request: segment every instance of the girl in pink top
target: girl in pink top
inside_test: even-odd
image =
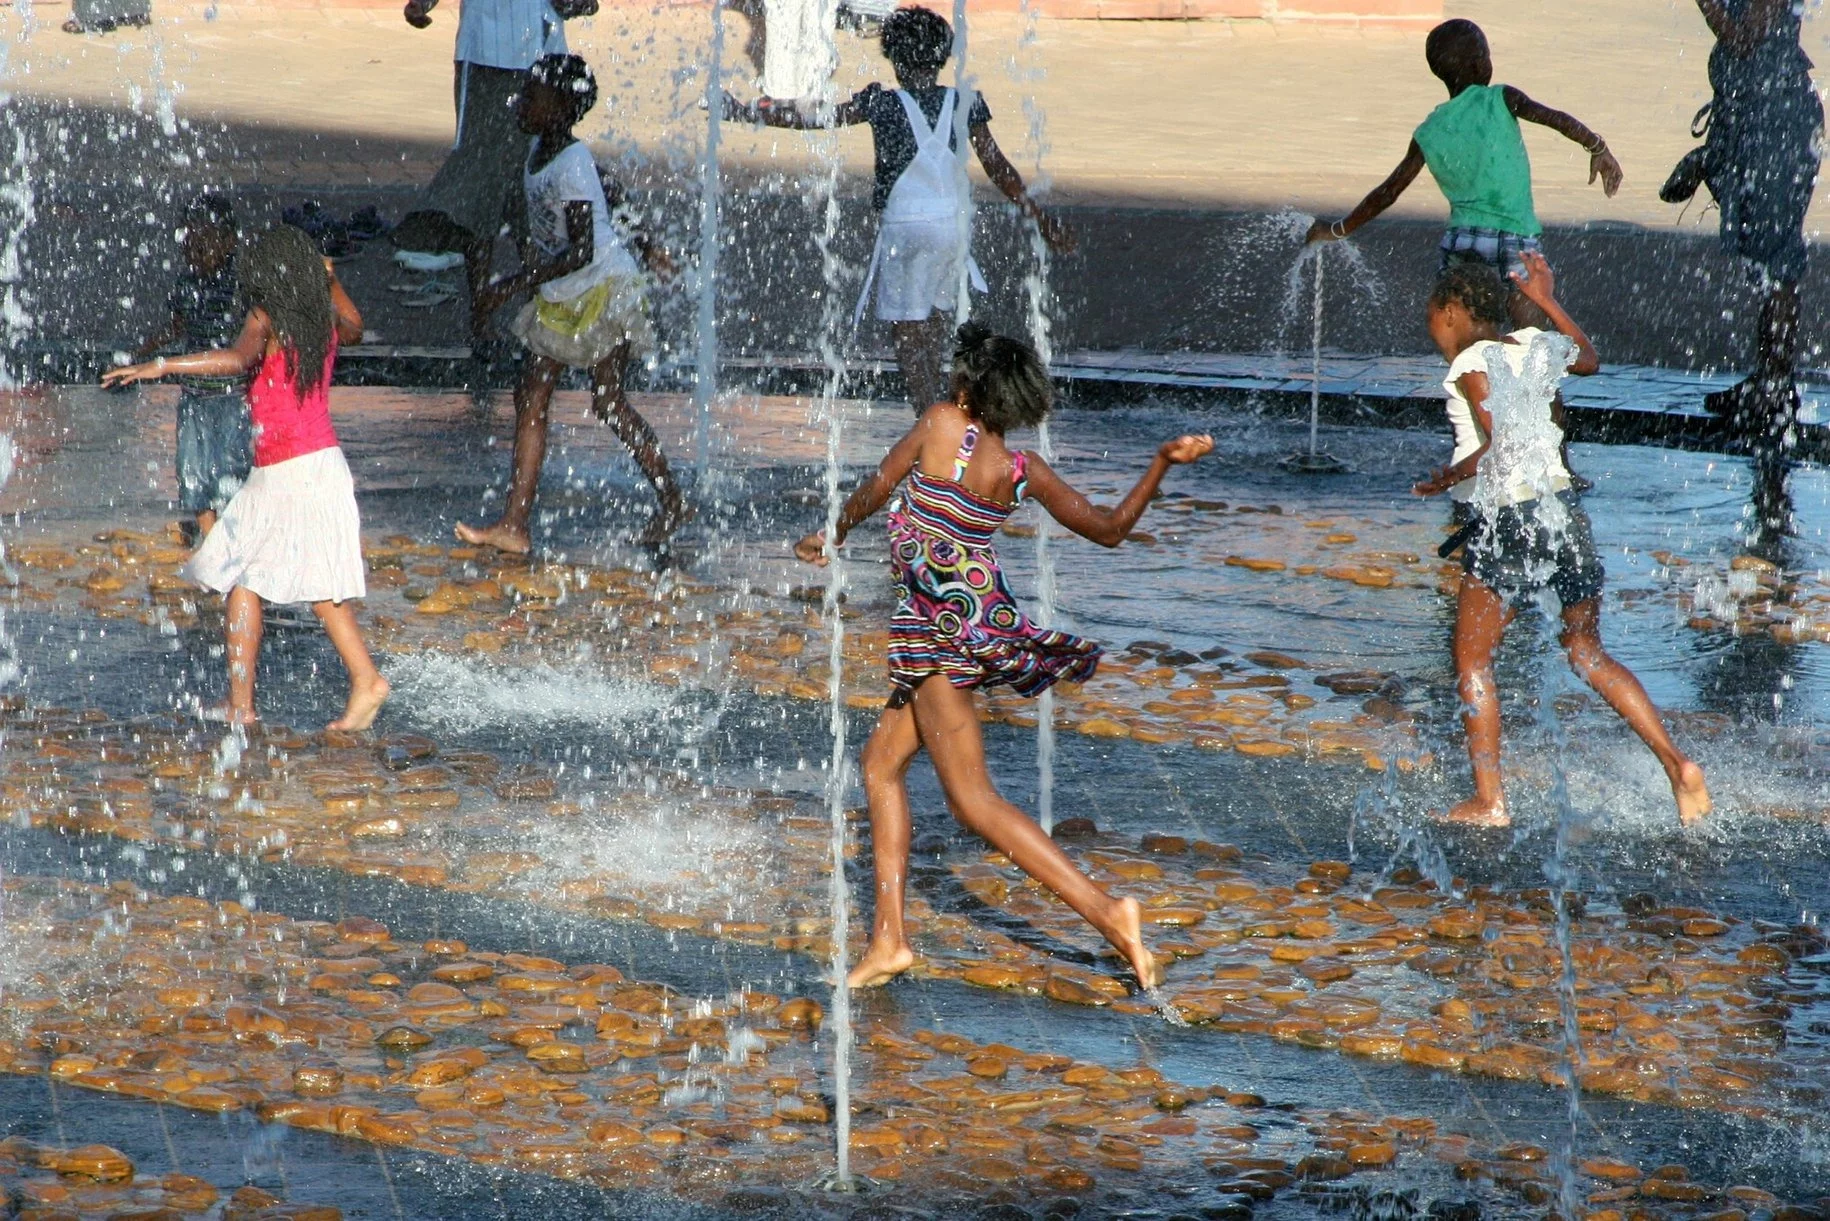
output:
[[[124,367],[107,373],[103,384],[120,385],[176,374],[227,376],[254,373],[247,389],[254,434],[254,470],[191,560],[187,573],[203,585],[227,594],[228,701],[223,718],[238,726],[255,723],[254,680],[263,627],[263,602],[310,603],[347,668],[351,684],[344,713],[329,728],[358,731],[369,727],[390,691],[367,650],[349,601],[366,595],[358,513],[349,471],[330,420],[327,400],[338,341],[355,342],[362,334],[362,318],[308,235],[284,224],[263,235],[242,260],[238,272],[249,313],[234,347]]]

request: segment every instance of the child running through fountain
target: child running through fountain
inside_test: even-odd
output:
[[[670,537],[686,517],[684,501],[652,428],[629,404],[623,385],[631,357],[652,344],[644,278],[622,232],[627,217],[613,213],[593,155],[572,131],[597,102],[597,84],[584,59],[574,55],[549,55],[535,62],[517,103],[517,120],[531,140],[524,175],[531,245],[519,274],[494,280],[478,294],[479,309],[489,315],[523,292],[535,293],[511,326],[528,351],[515,399],[516,426],[511,463],[511,485],[501,518],[487,526],[456,525],[455,532],[462,541],[523,555],[531,550],[530,520],[546,449],[550,405],[557,380],[567,365],[591,371],[593,412],[615,430],[657,492],[661,508],[639,540],[656,545]],[[660,271],[666,260],[637,235],[635,239]]]
[[[879,43],[897,78],[896,90],[872,83],[833,109],[829,118],[803,114],[794,105],[763,98],[749,107],[725,96],[728,117],[775,127],[802,129],[870,124],[875,150],[873,205],[881,214],[879,233],[854,321],[859,320],[875,286],[877,319],[890,323],[897,360],[913,407],[919,413],[948,394],[941,368],[964,277],[979,291],[986,291],[981,275],[969,255],[972,204],[970,186],[957,151],[957,107],[967,106],[964,129],[990,181],[1026,216],[1035,221],[1045,242],[1058,253],[1073,249],[1071,232],[1037,204],[990,132],[991,112],[980,94],[963,101],[956,90],[936,83],[953,52],[953,31],[944,18],[924,7],[901,7],[883,22]]]
[[[192,579],[227,596],[226,629],[230,694],[221,716],[233,725],[255,724],[255,673],[263,630],[263,602],[310,603],[347,669],[350,684],[345,709],[329,728],[349,731],[369,728],[390,691],[370,657],[350,603],[367,593],[358,514],[351,475],[329,417],[329,389],[339,342],[355,342],[362,336],[361,316],[309,235],[284,224],[267,231],[242,258],[239,276],[247,316],[233,346],[114,369],[103,378],[106,385],[125,385],[170,375],[233,378],[251,375],[246,394],[253,427],[253,469],[185,570]]]
[[[973,689],[1007,684],[1022,696],[1035,696],[1061,678],[1080,683],[1093,674],[1102,651],[1093,641],[1036,626],[1022,613],[1001,572],[991,539],[1017,506],[1032,497],[1060,524],[1103,546],[1116,547],[1130,533],[1172,465],[1191,463],[1213,450],[1212,437],[1186,435],[1164,443],[1143,475],[1115,508],[1093,505],[1032,452],[1011,452],[1006,431],[1040,424],[1052,406],[1048,374],[1032,347],[969,323],[958,332],[951,398],[931,406],[842,507],[832,549],[907,483],[888,520],[897,605],[889,631],[890,700],[860,758],[871,818],[876,882],[876,914],[869,948],[849,977],[853,987],[881,985],[908,968],[915,958],[904,926],[904,900],[912,824],[904,776],[917,753],[926,747],[954,815],[1091,923],[1128,962],[1145,989],[1161,982],[1156,960],[1141,939],[1139,906],[1132,898],[1115,899],[1082,873],[1035,822],[1000,796],[988,775]],[[830,552],[822,529],[797,542],[794,553],[805,562],[825,565]]]
[[[1548,585],[1563,606],[1561,640],[1572,666],[1654,752],[1668,777],[1682,824],[1698,823],[1712,808],[1703,770],[1676,747],[1639,680],[1602,648],[1599,623],[1604,570],[1594,548],[1590,524],[1561,455],[1563,433],[1553,414],[1553,397],[1565,371],[1587,377],[1599,369],[1599,357],[1588,337],[1555,300],[1552,271],[1539,253],[1526,251],[1513,286],[1549,319],[1556,333],[1529,327],[1501,335],[1509,315],[1508,292],[1493,269],[1476,263],[1451,267],[1440,279],[1429,302],[1428,330],[1450,367],[1444,386],[1456,444],[1451,462],[1412,488],[1421,497],[1447,492],[1457,499],[1461,529],[1444,544],[1445,556],[1461,545],[1462,557],[1453,650],[1476,794],[1447,812],[1451,821],[1492,827],[1510,824],[1500,771],[1501,722],[1492,657],[1518,607]]]
[[[1440,23],[1426,36],[1426,60],[1431,71],[1446,87],[1450,96],[1419,125],[1401,163],[1346,218],[1332,222],[1316,220],[1307,234],[1308,242],[1344,239],[1391,207],[1426,165],[1451,206],[1448,227],[1440,243],[1441,271],[1461,262],[1481,262],[1507,278],[1523,272],[1523,254],[1539,251],[1542,228],[1535,212],[1530,163],[1519,124],[1522,120],[1544,125],[1582,146],[1590,156],[1590,183],[1599,178],[1608,197],[1616,195],[1624,175],[1603,138],[1572,116],[1538,103],[1512,85],[1492,85],[1493,64],[1485,35],[1477,24],[1463,18]],[[1527,297],[1514,290],[1508,303],[1515,326],[1544,325]]]

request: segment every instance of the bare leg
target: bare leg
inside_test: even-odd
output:
[[[493,257],[493,241],[476,238],[466,229],[459,229],[454,225],[458,232],[464,235],[463,253],[468,291],[471,304],[470,320],[473,355],[481,355],[473,350],[491,336],[492,320],[491,314],[478,308],[476,304],[482,289],[489,279]]]
[[[1681,822],[1687,826],[1700,821],[1713,808],[1702,769],[1674,745],[1658,712],[1634,674],[1604,651],[1599,635],[1599,599],[1590,598],[1564,609],[1561,639],[1573,668],[1627,723],[1655,754],[1669,778]]]
[[[918,414],[933,404],[948,398],[947,385],[942,372],[945,342],[949,321],[945,316],[932,316],[921,322],[897,322],[892,324],[892,334],[900,371],[903,375],[911,403]]]
[[[671,536],[685,518],[684,502],[657,438],[648,422],[629,405],[623,385],[631,348],[625,343],[593,369],[593,410],[600,420],[612,427],[656,490],[660,503],[660,512],[641,537],[642,542],[658,543]]]
[[[853,988],[882,985],[911,966],[915,958],[904,927],[906,883],[912,831],[912,821],[905,782],[908,767],[922,747],[911,708],[887,708],[861,754],[861,770],[870,813],[875,883],[875,907],[871,940],[864,954],[847,978]]]
[[[390,684],[381,676],[368,651],[350,604],[325,601],[312,604],[312,609],[323,624],[349,675],[350,687],[345,710],[341,717],[329,724],[329,728],[340,730],[365,730],[371,725],[390,692]]]
[[[228,594],[226,613],[226,649],[228,665],[229,690],[225,718],[231,724],[245,725],[257,722],[254,700],[255,673],[263,632],[263,611],[261,599],[251,590],[236,585]]]
[[[1489,826],[1509,825],[1500,771],[1500,709],[1493,671],[1493,654],[1513,613],[1501,597],[1479,579],[1464,573],[1460,585],[1453,649],[1465,729],[1476,794],[1452,807],[1446,817],[1452,821]]]
[[[969,695],[939,677],[916,687],[912,706],[922,745],[927,749],[954,816],[965,826],[980,835],[1089,922],[1130,962],[1140,984],[1148,989],[1160,983],[1161,970],[1141,939],[1141,914],[1135,899],[1115,899],[1079,869],[1034,821],[998,794],[987,773],[979,718]]]
[[[475,527],[460,523],[454,531],[462,541],[474,545],[485,545],[516,554],[526,554],[531,548],[529,521],[537,490],[546,447],[550,401],[562,366],[548,358],[529,354],[523,379],[516,393],[516,428],[511,461],[511,485],[502,517],[491,526]]]

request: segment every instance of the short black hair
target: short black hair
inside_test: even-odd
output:
[[[1487,40],[1480,26],[1468,19],[1452,19],[1436,25],[1426,37],[1426,60],[1433,74],[1450,85],[1464,83],[1473,61],[1488,53]]]
[[[958,329],[953,361],[953,384],[955,396],[963,396],[967,411],[995,432],[1041,424],[1052,408],[1052,387],[1048,372],[1036,350],[1028,343],[992,332],[982,324],[968,323]]]
[[[598,98],[598,86],[588,65],[582,57],[570,54],[550,54],[537,59],[529,70],[529,81],[556,89],[572,104],[568,127],[575,125],[594,107]]]
[[[905,6],[897,9],[883,22],[880,33],[880,43],[885,56],[896,68],[913,71],[932,70],[937,71],[949,61],[954,45],[953,32],[948,22],[933,10],[917,6]]]
[[[1428,300],[1432,310],[1455,302],[1465,307],[1476,320],[1502,327],[1509,322],[1509,290],[1495,269],[1484,263],[1464,262],[1451,266],[1440,276]]]
[[[197,196],[186,206],[183,223],[188,227],[208,227],[231,232],[236,229],[236,219],[232,203],[227,196],[214,192],[206,192]]]

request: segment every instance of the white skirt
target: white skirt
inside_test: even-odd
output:
[[[184,570],[189,578],[222,594],[240,585],[272,603],[341,602],[366,595],[366,577],[352,477],[341,449],[333,446],[268,466],[256,466]]]
[[[937,311],[951,312],[957,305],[960,277],[966,252],[958,220],[951,218],[884,221],[876,253],[876,318],[889,322],[925,321]]]
[[[559,332],[546,325],[539,316],[541,298],[537,295],[523,306],[511,322],[510,330],[531,352],[571,367],[592,368],[612,354],[626,343],[636,357],[655,348],[654,334],[648,316],[645,281],[639,277],[612,277],[609,296],[601,312],[582,329],[574,333]]]

